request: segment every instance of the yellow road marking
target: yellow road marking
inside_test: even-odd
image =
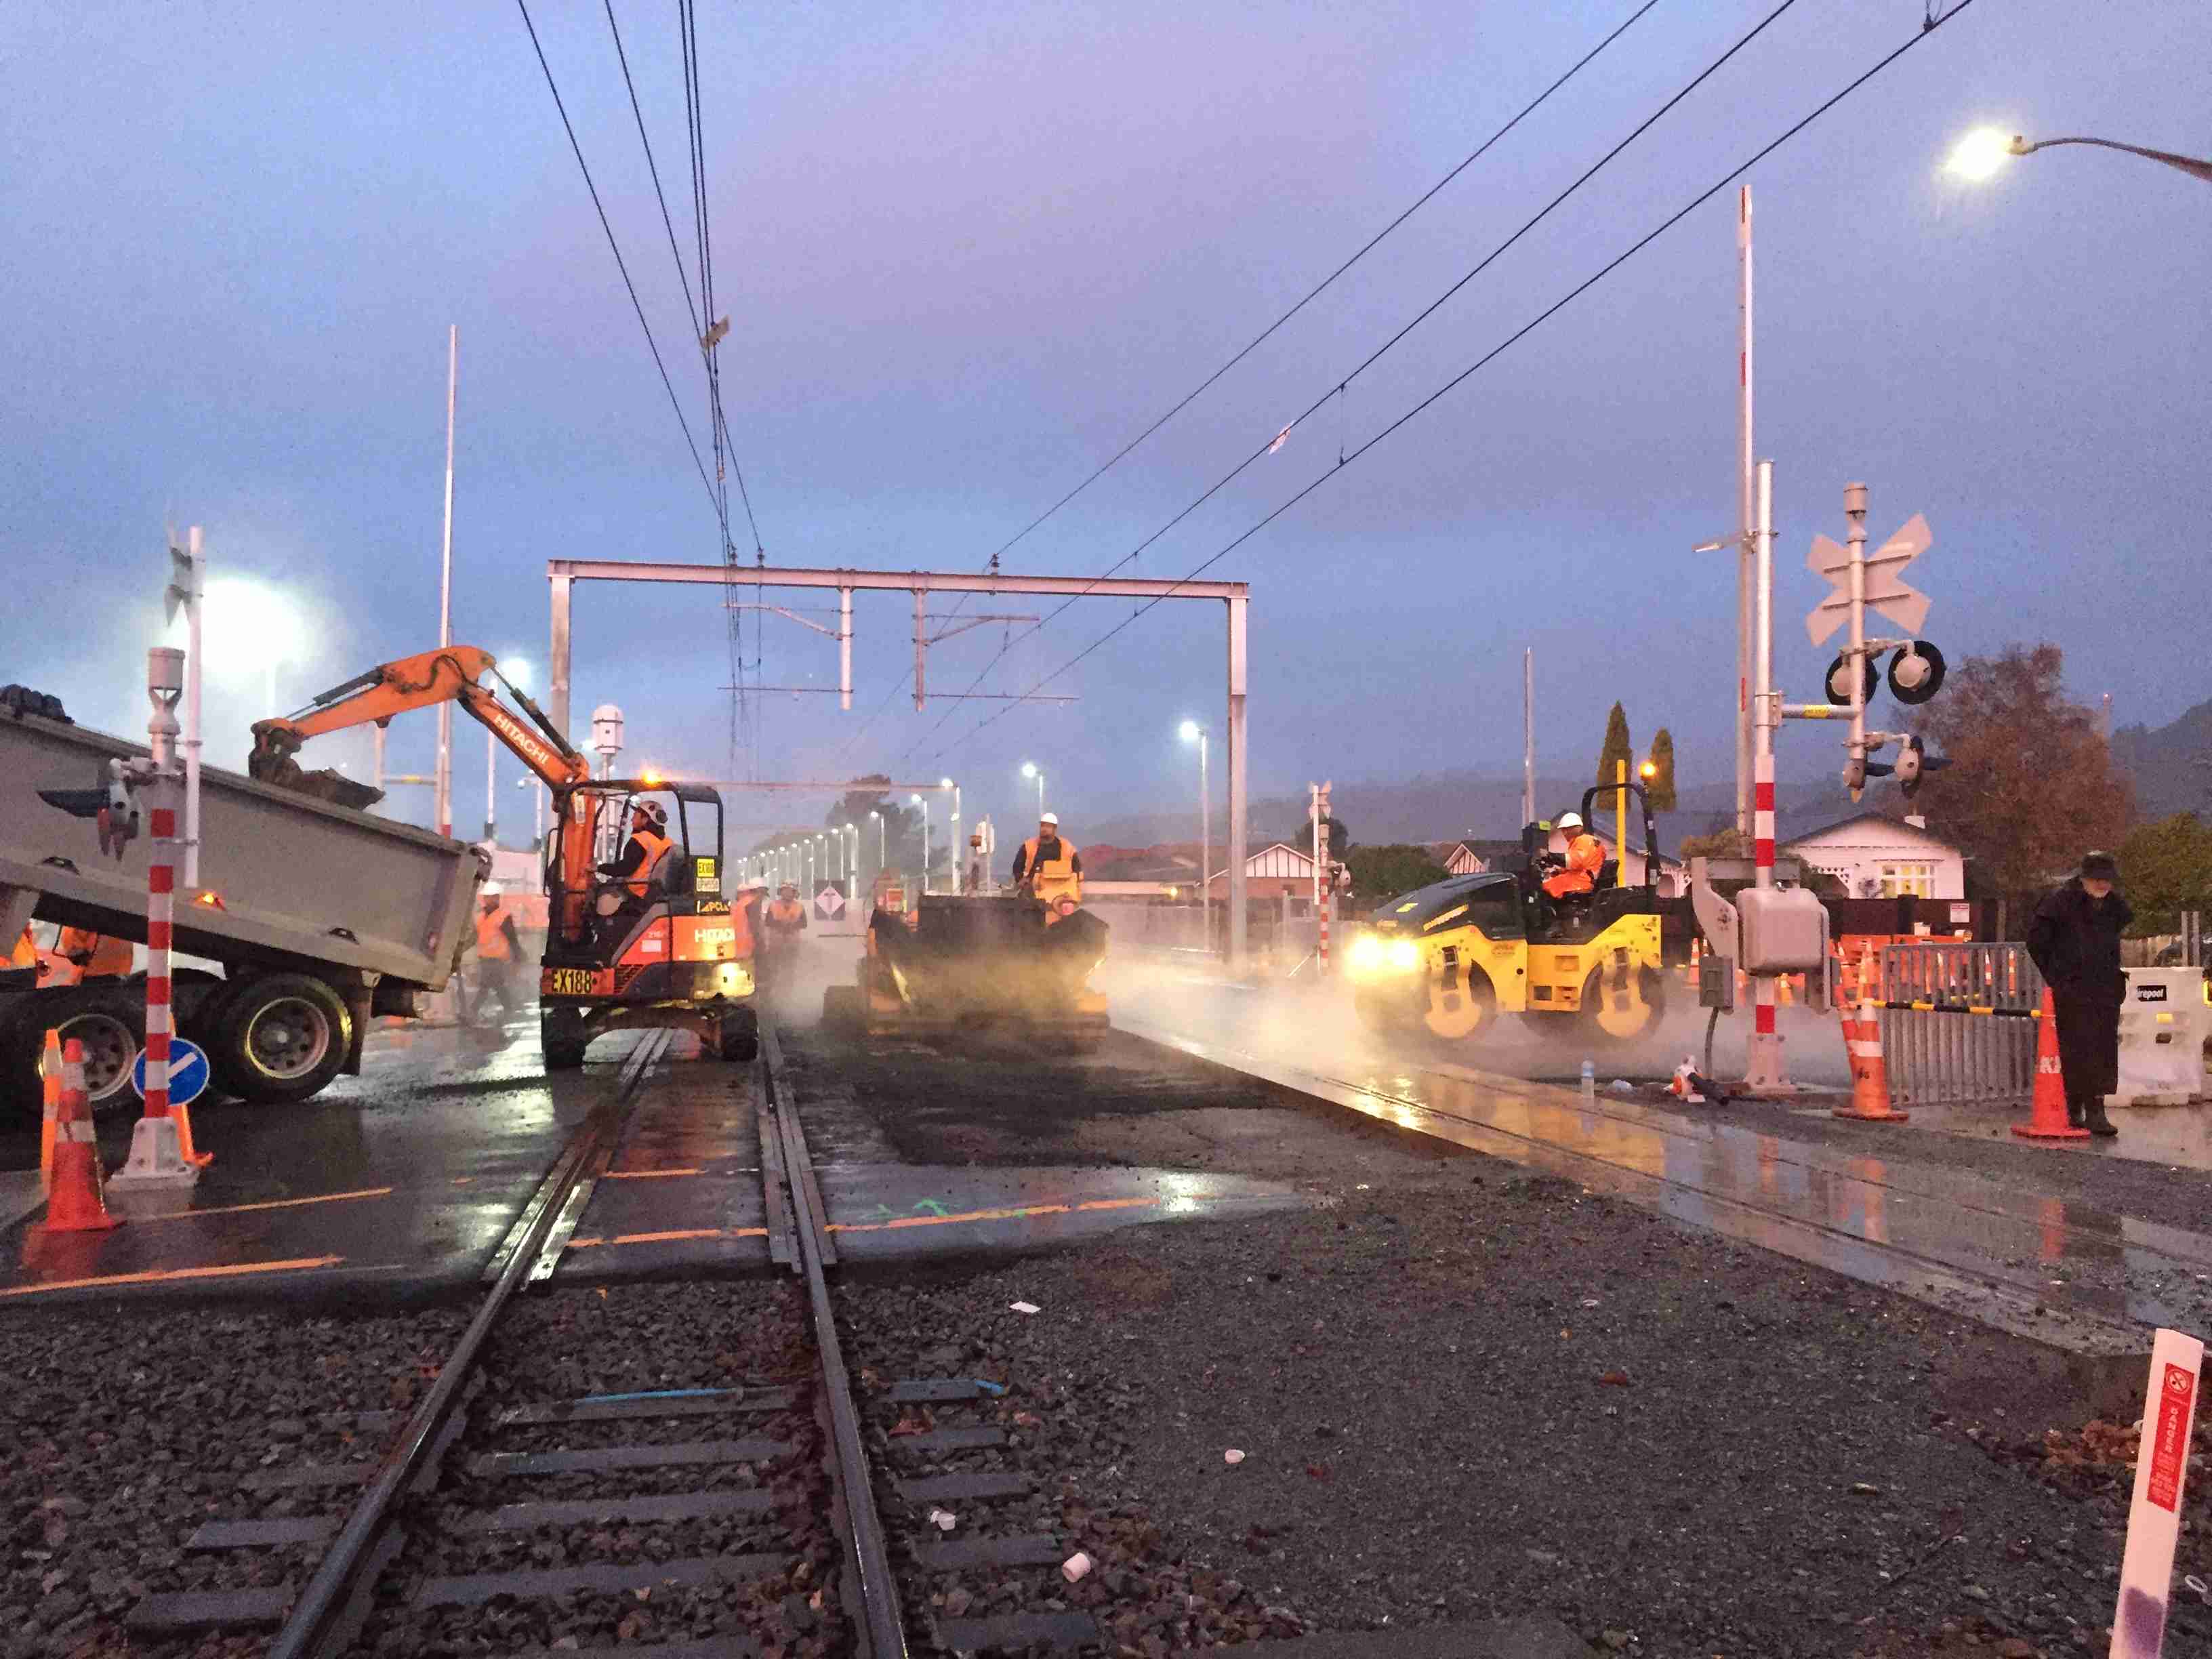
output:
[[[345,1259],[340,1255],[331,1255],[265,1262],[160,1270],[84,1278],[0,1288],[0,1297],[16,1297],[93,1286],[107,1287],[321,1268],[337,1265]]]
[[[581,1249],[652,1243],[766,1237],[766,1229],[762,1227],[730,1229],[712,1228],[659,1231],[615,1236],[611,1237],[594,1236],[572,1237],[568,1243],[568,1249]]]
[[[396,1188],[384,1188],[224,1206],[161,1212],[143,1216],[125,1213],[128,1220],[137,1223],[242,1213],[389,1196]]]
[[[988,1221],[1015,1219],[1078,1212],[1157,1206],[1162,1201],[1151,1196],[1127,1199],[1089,1200],[1075,1204],[1042,1205],[990,1209],[937,1216],[911,1216],[879,1222],[830,1224],[831,1232],[864,1232]]]
[[[1158,1206],[1162,1200],[1155,1197],[1131,1198],[989,1209],[938,1216],[913,1216],[872,1223],[830,1224],[830,1232],[866,1232],[1106,1211]],[[613,1236],[580,1236],[570,1238],[568,1248],[576,1249],[641,1243],[767,1237],[765,1227],[681,1230]]]

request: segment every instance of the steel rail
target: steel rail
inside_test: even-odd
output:
[[[797,1213],[799,1245],[812,1315],[817,1353],[851,1542],[851,1562],[860,1602],[861,1659],[907,1659],[908,1648],[896,1579],[891,1569],[883,1522],[875,1501],[871,1471],[830,1297],[823,1264],[836,1260],[819,1190],[785,1075],[780,1042],[773,1024],[763,1024],[762,1048],[788,1198]]]
[[[269,1659],[317,1659],[342,1651],[352,1638],[345,1615],[359,1589],[373,1578],[379,1542],[394,1505],[432,1459],[443,1431],[474,1371],[478,1354],[508,1300],[538,1265],[541,1249],[579,1182],[603,1147],[611,1148],[641,1082],[666,1048],[671,1035],[665,1030],[650,1033],[631,1053],[615,1096],[594,1107],[567,1144],[503,1248],[504,1263],[476,1316],[441,1367],[439,1376],[410,1419],[399,1440],[381,1462],[332,1545],[320,1561],[269,1649]]]

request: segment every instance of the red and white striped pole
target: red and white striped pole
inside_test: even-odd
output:
[[[155,711],[149,725],[152,763],[144,774],[151,832],[148,884],[146,1044],[144,1054],[144,1111],[134,1128],[130,1155],[110,1184],[112,1188],[186,1187],[197,1180],[202,1161],[191,1158],[181,1113],[172,1111],[169,1090],[173,1016],[171,958],[181,777],[175,750],[179,728],[174,708],[184,690],[184,653],[158,647],[149,653],[149,692]]]
[[[1754,750],[1753,834],[1755,887],[1765,890],[1773,885],[1776,834],[1773,733],[1779,712],[1772,688],[1772,462],[1758,463],[1756,484],[1754,647],[1753,703]],[[1752,975],[1754,1027],[1747,1048],[1746,1087],[1754,1094],[1792,1093],[1776,1019],[1777,981],[1770,974]]]
[[[169,1097],[170,1042],[173,1031],[171,958],[173,919],[177,815],[173,805],[155,805],[151,810],[151,860],[149,866],[146,997],[144,1118],[162,1121],[170,1117]],[[170,790],[165,775],[154,784],[156,801],[167,801]]]

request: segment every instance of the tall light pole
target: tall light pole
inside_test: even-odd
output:
[[[1948,172],[1976,182],[1991,177],[2008,157],[2025,156],[2049,148],[2078,144],[2117,150],[2154,161],[2212,184],[2212,162],[2165,151],[2097,137],[2066,137],[2031,143],[2020,135],[2005,136],[1999,129],[1984,127],[1968,133],[1954,148],[1946,164]]]
[[[921,869],[921,891],[926,895],[929,890],[930,857],[930,842],[928,804],[925,797],[916,792],[909,797],[912,802],[921,807],[922,815],[922,838]]]
[[[1025,762],[1022,766],[1021,774],[1024,778],[1033,778],[1036,783],[1038,803],[1037,816],[1041,819],[1045,811],[1045,778],[1042,770],[1033,763]]]
[[[878,860],[877,868],[877,877],[879,880],[883,874],[886,860],[885,848],[885,817],[881,811],[872,810],[868,816],[877,821],[878,827]]]
[[[957,894],[963,890],[960,878],[961,839],[960,831],[962,820],[961,797],[958,785],[950,776],[940,779],[940,788],[951,791],[952,805],[948,843],[948,858],[952,875],[952,891]]]
[[[1208,775],[1209,729],[1194,720],[1185,720],[1179,731],[1184,742],[1197,742],[1200,763],[1201,831],[1201,874],[1200,894],[1206,949],[1212,950],[1210,880],[1211,871],[1210,786]]]
[[[451,611],[454,434],[458,359],[458,325],[449,326],[449,374],[440,617],[440,646],[445,649],[453,644]],[[434,773],[434,814],[439,835],[450,836],[452,830],[452,757],[453,706],[450,698],[439,703],[438,747]]]

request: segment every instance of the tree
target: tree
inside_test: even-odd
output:
[[[2135,929],[2140,933],[2166,933],[2179,931],[2180,911],[2212,909],[2212,827],[2187,811],[2137,825],[2120,844],[2118,854],[2124,891],[2136,914]]]
[[[1653,775],[1645,781],[1645,789],[1650,807],[1654,814],[1674,811],[1676,807],[1675,765],[1674,744],[1669,729],[1662,726],[1656,732],[1649,761],[1654,769]]]
[[[1627,721],[1622,705],[1617,701],[1609,712],[1605,737],[1597,765],[1596,782],[1601,786],[1613,785],[1617,780],[1619,765],[1626,764],[1632,773],[1636,763]]]
[[[1344,855],[1352,844],[1346,828],[1341,821],[1332,815],[1323,819],[1328,827],[1330,854],[1333,860],[1342,861]],[[1279,838],[1288,845],[1310,853],[1312,848],[1313,830],[1311,818],[1308,817],[1300,821],[1294,828],[1285,832]]]
[[[1995,657],[1970,658],[1951,672],[1943,693],[1921,713],[1916,728],[1933,753],[1950,759],[1949,769],[1929,774],[1918,799],[1932,830],[1961,848],[1988,890],[2009,900],[2027,901],[2071,871],[2085,850],[2118,844],[2132,815],[2131,792],[2115,768],[2096,714],[2064,696],[2061,647],[2046,641],[2033,647],[2014,645]]]
[[[1425,847],[1403,843],[1358,847],[1342,859],[1350,872],[1353,892],[1363,897],[1379,902],[1443,879],[1446,872]]]
[[[1693,857],[1704,857],[1713,860],[1748,858],[1752,854],[1745,837],[1731,824],[1708,834],[1685,837],[1676,854],[1686,864]]]

